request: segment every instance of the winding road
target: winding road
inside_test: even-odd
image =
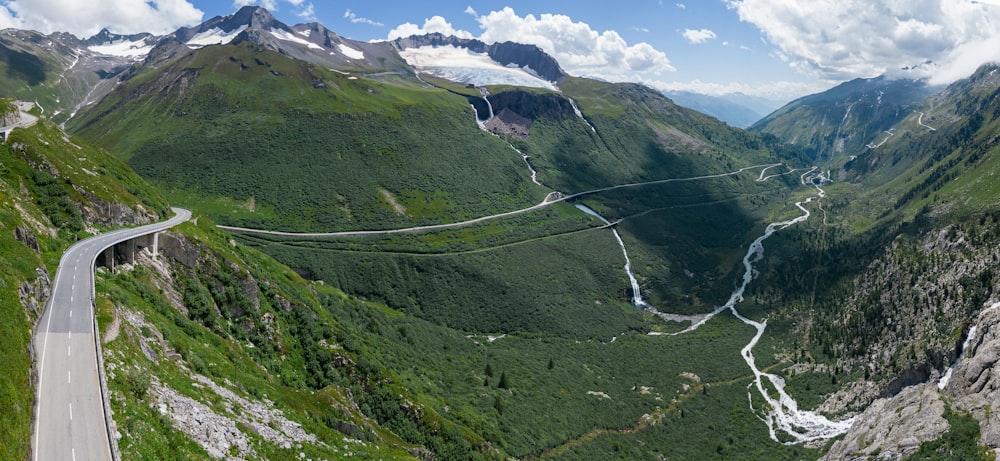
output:
[[[29,110],[35,105],[33,104],[20,101],[15,101],[16,104],[20,113],[21,120],[14,124],[0,127],[0,132],[8,133],[15,128],[27,128],[37,123],[38,119],[37,117],[27,112]]]
[[[167,229],[190,219],[191,211],[173,207],[175,216],[169,220],[134,228],[122,229],[97,235],[75,243],[64,254],[60,261],[49,300],[35,332],[34,344],[38,354],[38,380],[33,451],[35,461],[113,460],[101,384],[97,347],[96,321],[94,310],[94,268],[96,259],[102,251],[118,243]]]
[[[630,188],[677,182],[685,182],[733,176],[748,170],[760,168],[766,169],[782,165],[781,163],[748,166],[730,172],[683,178],[676,178],[630,183],[612,186],[566,195],[562,195],[556,192],[549,194],[541,203],[521,209],[500,213],[459,222],[394,229],[311,233],[276,231],[221,225],[217,225],[218,228],[232,232],[308,238],[337,237],[348,237],[396,234],[438,230],[463,227],[495,219],[508,217],[541,209],[552,204],[571,200],[585,196],[625,188]]]
[[[682,316],[661,312],[642,299],[637,280],[631,270],[631,262],[623,241],[612,223],[588,207],[577,204],[578,209],[598,219],[611,229],[623,252],[626,263],[624,268],[630,281],[632,292],[632,304],[669,320],[690,321],[691,325],[681,331],[670,333],[651,332],[650,335],[681,335],[695,330],[727,309],[738,319],[756,330],[755,336],[739,352],[755,376],[748,390],[748,397],[758,418],[768,426],[770,438],[778,443],[799,443],[828,439],[845,433],[853,422],[853,418],[832,420],[816,412],[800,409],[796,400],[786,392],[784,378],[762,370],[757,366],[753,350],[766,329],[767,321],[755,321],[741,314],[736,308],[743,300],[744,291],[754,278],[753,264],[763,258],[763,242],[776,232],[809,219],[811,214],[805,205],[814,202],[819,202],[826,194],[820,185],[830,180],[828,172],[817,172],[817,166],[800,173],[800,185],[816,189],[817,193],[793,204],[802,213],[793,218],[768,224],[764,233],[750,244],[742,261],[744,268],[742,282],[732,293],[727,302],[707,314],[695,316]],[[773,178],[794,173],[805,169],[788,169],[784,172],[768,174],[770,169],[785,165],[777,163],[745,167],[731,172],[685,178],[676,178],[618,185],[567,195],[550,195],[542,203],[527,208],[456,223],[391,230],[323,233],[294,233],[219,226],[224,229],[239,232],[302,237],[316,237],[388,234],[458,227],[539,209],[551,204],[612,190],[673,182],[694,181],[735,175],[751,169],[760,169],[756,182],[764,182]],[[763,405],[753,406],[755,396],[763,401]]]
[[[915,112],[919,114],[918,119],[918,123],[919,125],[928,129],[931,131],[936,131],[936,129],[928,125],[924,124],[922,119],[925,114],[924,112],[916,111]]]

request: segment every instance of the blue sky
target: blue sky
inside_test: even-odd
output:
[[[886,75],[931,79],[932,83],[948,83],[971,74],[982,62],[1000,62],[1000,0],[716,0],[607,2],[556,0],[538,1],[518,0],[496,1],[438,0],[431,2],[373,0],[103,0],[94,3],[75,0],[0,0],[0,26],[33,29],[44,32],[65,31],[85,38],[105,26],[117,33],[151,32],[161,34],[220,15],[226,15],[247,4],[265,6],[284,23],[319,22],[343,36],[364,41],[385,39],[395,35],[438,31],[490,41],[509,40],[536,44],[557,58],[568,73],[617,81],[639,81],[661,89],[685,89],[711,94],[738,92],[784,100],[823,90],[848,79]]]
[[[674,70],[640,76],[650,80],[687,84],[697,82],[689,88],[723,92],[709,85],[747,91],[765,88],[776,82],[783,82],[776,89],[776,97],[785,98],[827,88],[831,84],[798,72],[782,61],[762,39],[760,30],[752,24],[741,21],[738,13],[719,0],[667,1],[629,1],[620,8],[609,7],[607,2],[558,0],[540,1],[489,1],[447,0],[431,2],[377,1],[302,2],[298,6],[284,1],[275,2],[273,13],[282,21],[291,24],[307,21],[298,15],[311,4],[314,19],[345,37],[364,41],[385,39],[393,28],[405,23],[422,26],[429,17],[440,16],[458,30],[465,30],[477,37],[484,32],[475,15],[466,12],[470,5],[479,16],[509,8],[521,17],[549,14],[567,16],[574,22],[586,23],[594,32],[614,31],[630,45],[646,43],[665,54]],[[216,0],[195,2],[209,17],[229,12],[233,2]],[[707,30],[713,33],[698,43],[694,43],[683,35],[687,30],[696,31]],[[792,87],[792,92],[784,91],[784,87]]]

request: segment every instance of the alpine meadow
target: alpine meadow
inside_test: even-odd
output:
[[[236,11],[161,34],[101,32],[89,38],[22,27],[0,30],[0,245],[5,261],[0,277],[0,459],[107,459],[121,460],[519,459],[766,460],[803,459],[995,459],[1000,443],[996,365],[1000,359],[1000,156],[1000,66],[988,63],[950,84],[910,73],[935,63],[840,82],[771,110],[763,97],[710,95],[576,73],[567,50],[430,29],[385,40],[354,41],[317,22],[289,25],[255,2],[235,2]],[[82,273],[68,273],[69,258],[100,234],[163,222],[186,211],[165,229],[127,236],[92,251]],[[75,364],[95,353],[97,366],[83,375],[47,358],[53,347]],[[50,394],[49,375],[69,386],[67,410]],[[76,311],[91,328],[83,333],[66,326]],[[722,2],[746,24],[745,1]],[[469,7],[465,10],[488,32],[491,17]],[[59,292],[68,277],[88,298]],[[349,9],[342,20],[377,27]],[[81,395],[91,375],[100,393]],[[779,34],[760,32],[762,41],[778,43]],[[711,37],[683,32],[692,44]],[[68,341],[86,333],[83,350]]]

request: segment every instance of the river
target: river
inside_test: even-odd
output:
[[[780,376],[762,371],[757,367],[753,349],[766,331],[767,320],[758,322],[742,315],[737,309],[747,287],[754,278],[753,264],[762,259],[764,250],[763,242],[776,232],[809,219],[812,214],[804,205],[826,197],[821,185],[830,179],[828,173],[818,173],[814,167],[800,176],[801,185],[815,188],[817,193],[794,204],[803,213],[794,218],[769,224],[763,233],[750,244],[742,261],[744,270],[741,282],[725,303],[709,313],[699,316],[673,316],[669,314],[662,314],[643,300],[638,282],[631,268],[631,260],[620,234],[611,222],[593,210],[581,204],[575,204],[578,209],[598,219],[609,227],[621,247],[625,260],[625,268],[632,290],[631,302],[635,307],[655,312],[670,320],[691,320],[691,325],[682,331],[671,333],[650,333],[658,334],[681,335],[695,330],[719,313],[728,310],[737,318],[757,331],[748,344],[741,349],[741,355],[753,373],[755,379],[748,387],[748,397],[752,404],[756,396],[764,402],[764,406],[755,408],[758,412],[758,417],[767,424],[771,440],[782,443],[798,443],[832,438],[847,432],[853,422],[853,418],[832,420],[818,413],[799,409],[796,401],[786,392],[784,379]],[[768,167],[761,171],[758,181],[763,181],[780,175],[763,176]]]

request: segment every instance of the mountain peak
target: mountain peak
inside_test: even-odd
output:
[[[249,28],[270,29],[283,29],[287,30],[290,28],[276,19],[267,9],[257,6],[248,5],[242,7],[235,13],[227,17],[226,23],[236,25],[245,25]]]

